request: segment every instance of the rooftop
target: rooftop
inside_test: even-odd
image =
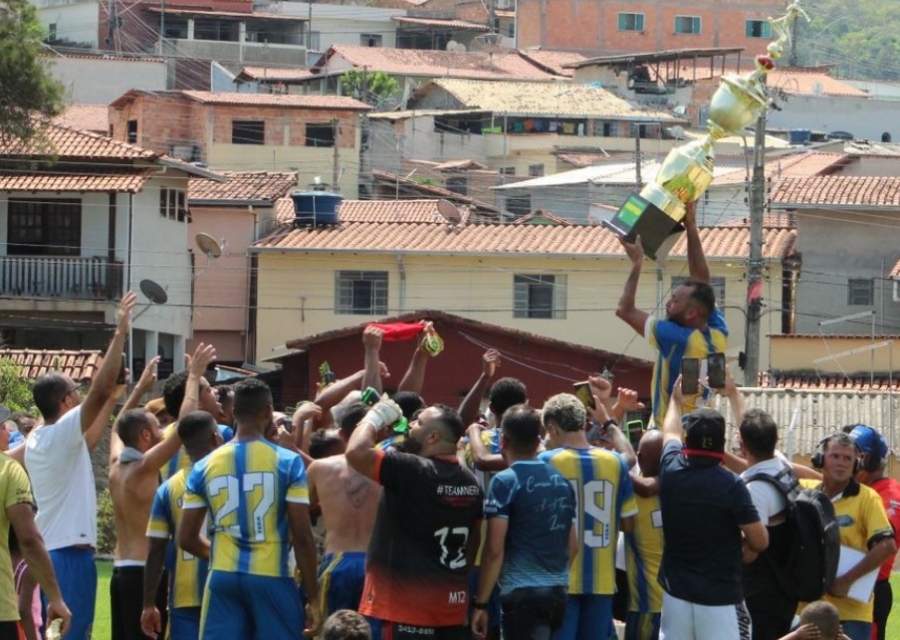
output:
[[[490,111],[497,114],[530,116],[539,115],[551,115],[559,117],[592,118],[604,118],[640,122],[661,122],[676,123],[685,121],[664,110],[641,107],[617,96],[612,92],[595,86],[569,83],[559,85],[551,88],[544,84],[539,85],[532,82],[507,80],[499,81],[472,80],[455,78],[440,78],[424,86],[412,100],[439,87],[454,97],[466,108]]]
[[[411,198],[432,197],[449,200],[458,206],[469,206],[479,214],[488,216],[499,213],[499,209],[493,205],[449,190],[438,186],[420,183],[415,181],[383,170],[373,169],[372,176],[377,186],[393,188],[395,194],[400,194],[405,199]],[[394,201],[400,199],[395,197]]]
[[[273,94],[258,94],[226,92],[192,91],[187,90],[179,92],[188,98],[204,104],[244,106],[319,109],[369,111],[373,107],[351,97],[331,95]]]
[[[776,179],[794,177],[808,177],[828,174],[836,170],[842,165],[848,162],[850,157],[845,154],[825,152],[807,151],[788,155],[766,158],[765,169],[766,177]],[[715,178],[713,185],[720,185],[742,183],[749,181],[747,169],[743,168],[728,173]]]
[[[803,178],[785,178],[774,183],[770,195],[770,206],[778,208],[798,208],[837,207],[845,209],[887,208],[900,209],[900,177],[840,176],[815,176]]]
[[[663,62],[685,60],[692,60],[696,58],[709,58],[719,56],[735,55],[743,52],[744,48],[695,48],[691,49],[679,49],[656,52],[632,53],[602,56],[571,63],[567,66],[577,68],[588,66],[617,65],[622,64]]]
[[[60,115],[53,119],[53,122],[62,126],[83,131],[89,131],[103,135],[108,134],[109,126],[108,106],[104,104],[89,104],[77,103],[68,105]]]
[[[585,56],[572,52],[566,52],[542,50],[519,50],[519,55],[537,66],[560,76],[572,78],[574,74],[574,69],[569,65],[585,60]],[[510,17],[515,17],[515,12],[513,11]],[[498,17],[502,12],[496,11]]]
[[[438,27],[456,30],[466,30],[486,32],[490,30],[487,25],[474,23],[469,21],[452,19],[450,20],[432,19],[413,17],[409,17],[393,16],[392,20],[405,24],[432,27]]]
[[[275,83],[281,82],[286,83],[295,82],[313,77],[315,75],[308,69],[273,67],[244,66],[236,78]]]
[[[228,179],[223,183],[200,178],[193,178],[189,181],[188,192],[188,202],[190,206],[236,203],[253,203],[258,204],[271,203],[290,194],[297,186],[297,172],[248,171],[246,172],[221,172]]]
[[[132,145],[112,140],[108,137],[85,131],[76,130],[53,123],[48,123],[41,128],[41,133],[52,147],[46,150],[36,141],[26,145],[16,139],[5,143],[0,140],[0,156],[25,157],[45,157],[50,151],[59,158],[75,158],[87,160],[153,160],[159,156],[155,152]]]
[[[246,12],[217,10],[190,9],[154,6],[146,6],[146,10],[155,13],[162,13],[163,11],[167,14],[176,15],[211,17],[240,20],[271,20],[301,22],[305,22],[308,17],[282,14],[255,12],[251,10]],[[248,2],[248,9],[250,6]]]
[[[100,351],[46,350],[12,349],[0,349],[0,358],[11,360],[20,367],[20,375],[27,378],[34,379],[46,373],[54,371],[62,372],[73,380],[86,382],[92,380],[102,362],[102,355]]]
[[[114,170],[106,170],[98,168],[90,173],[84,172],[41,171],[37,173],[0,173],[0,191],[58,192],[119,192],[136,193],[141,191],[146,182],[153,177],[153,169],[131,170],[123,168]]]
[[[760,386],[764,388],[784,388],[798,390],[814,389],[823,390],[841,390],[851,392],[862,392],[896,390],[900,387],[900,377],[893,377],[879,373],[873,376],[869,374],[858,374],[842,375],[826,373],[805,372],[760,372]]]

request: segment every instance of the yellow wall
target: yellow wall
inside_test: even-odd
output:
[[[422,256],[405,254],[402,258],[406,274],[406,300],[401,307],[401,281],[396,254],[262,252],[259,257],[259,318],[257,332],[257,359],[275,356],[277,348],[288,341],[326,331],[377,320],[367,315],[335,315],[335,270],[372,270],[389,272],[389,308],[385,318],[420,309],[434,309],[487,322],[650,360],[654,354],[645,341],[613,314],[628,272],[628,263],[622,258],[571,259],[536,255],[529,257]],[[519,319],[513,317],[513,275],[524,274],[566,274],[568,287],[565,319]],[[735,358],[744,347],[744,316],[741,310],[747,295],[743,263],[710,262],[713,274],[726,277],[725,315],[732,329],[728,355]],[[647,261],[637,299],[638,307],[652,312],[660,298],[655,264]],[[762,293],[768,307],[780,308],[780,264],[768,268],[769,279]],[[780,314],[768,313],[763,316],[761,368],[768,367],[768,334],[781,332]],[[661,290],[664,301],[669,296],[672,276],[687,275],[686,261],[672,259],[663,271]]]
[[[771,365],[773,369],[783,371],[812,370],[816,369],[823,373],[843,373],[884,372],[900,365],[900,341],[894,341],[889,345],[883,345],[887,340],[876,335],[873,341],[872,336],[842,337],[812,337],[778,336],[773,337],[770,344],[771,352]],[[882,345],[875,349],[865,348],[873,344]],[[858,349],[860,353],[844,353]],[[817,362],[813,362],[823,358],[830,358]]]

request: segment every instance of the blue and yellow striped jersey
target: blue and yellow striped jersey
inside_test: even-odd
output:
[[[706,376],[706,359],[709,354],[726,351],[728,331],[724,315],[716,308],[708,320],[706,331],[681,326],[671,321],[653,318],[648,319],[645,336],[658,353],[653,373],[652,388],[652,399],[653,419],[658,427],[662,426],[673,385],[681,371],[681,362],[683,358],[701,358],[701,378]],[[695,408],[698,401],[706,392],[685,397],[683,410],[686,415]]]
[[[208,571],[208,561],[196,557],[177,547],[177,541],[182,521],[184,497],[188,470],[182,470],[158,487],[153,503],[147,531],[147,537],[166,539],[170,540],[167,555],[167,569],[169,573],[169,603],[171,608],[198,607],[202,605],[203,592]]]
[[[160,468],[160,472],[163,480],[170,478],[180,471],[191,469],[191,461],[184,446],[182,446],[174,456]],[[234,430],[226,425],[217,425],[223,443],[229,442],[234,436]],[[167,438],[173,434],[177,426],[177,422],[172,422],[163,429],[163,437]]]
[[[662,588],[657,579],[662,557],[664,540],[663,535],[661,510],[658,496],[646,498],[635,495],[638,510],[633,533],[625,535],[626,566],[629,584],[629,612],[660,613],[662,605]]]
[[[632,484],[624,460],[616,453],[595,447],[584,449],[564,447],[542,453],[538,457],[559,471],[572,485],[575,492],[577,504],[575,525],[579,540],[579,550],[570,568],[569,593],[607,595],[615,594],[615,558],[620,519],[637,514]]]
[[[211,554],[211,569],[264,576],[288,577],[289,534],[286,510],[287,503],[309,504],[305,467],[299,455],[264,440],[260,440],[233,442],[222,446],[196,464],[188,477],[184,508],[207,508],[212,516],[213,544]]]

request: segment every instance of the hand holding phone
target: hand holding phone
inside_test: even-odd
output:
[[[573,384],[573,393],[582,403],[586,408],[595,409],[596,407],[593,394],[590,383],[588,381],[584,381]]]
[[[723,389],[726,385],[726,361],[724,353],[717,352],[709,354],[707,360],[707,368],[708,384],[711,389]]]

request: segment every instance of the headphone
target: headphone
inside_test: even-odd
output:
[[[814,454],[811,459],[811,463],[814,469],[822,469],[824,466],[825,451],[829,443],[844,434],[832,434],[822,439],[817,446]],[[858,456],[854,458],[852,474],[854,476],[860,471],[862,464]],[[854,442],[855,447],[858,453],[859,449]]]

